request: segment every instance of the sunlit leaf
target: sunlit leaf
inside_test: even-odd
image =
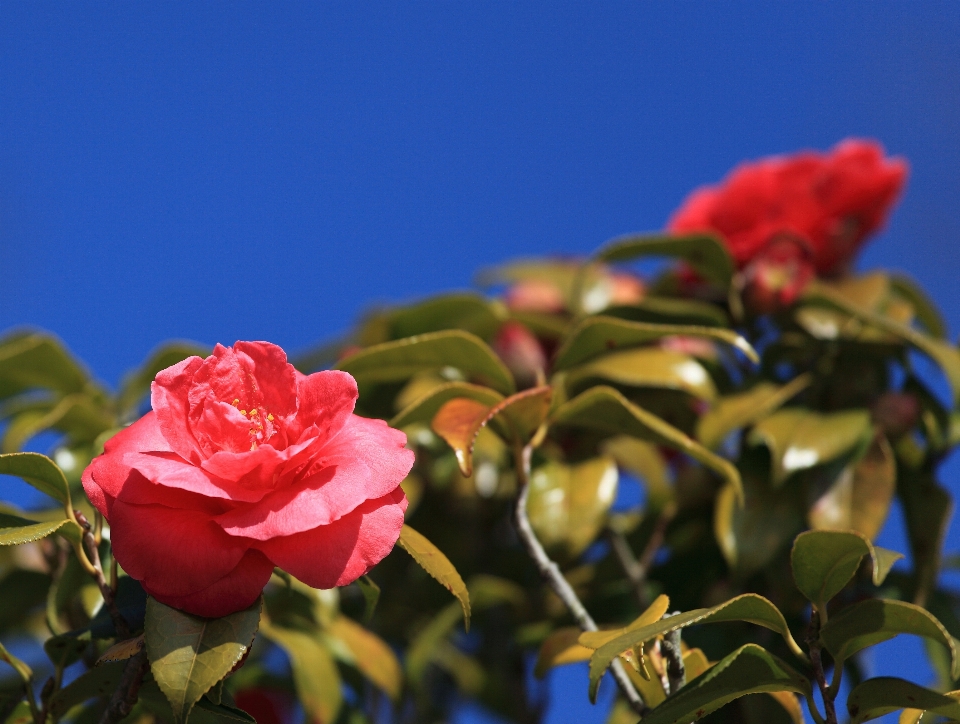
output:
[[[628,632],[653,625],[660,621],[669,608],[670,603],[668,595],[661,594],[645,609],[643,613],[626,626],[606,630],[583,632],[578,638],[579,643],[593,651]]]
[[[334,620],[329,633],[344,643],[354,656],[354,664],[369,680],[395,700],[399,698],[402,682],[402,675],[399,663],[391,648],[381,639],[373,633],[344,616],[339,616]]]
[[[553,667],[589,660],[594,650],[578,643],[578,639],[582,632],[579,627],[565,627],[556,630],[545,639],[540,647],[534,673],[537,678],[542,678]]]
[[[777,657],[754,644],[747,644],[727,656],[643,717],[643,724],[688,724],[703,717],[736,699],[749,694],[783,691],[809,696],[811,692],[809,680]]]
[[[820,636],[826,647],[837,660],[845,660],[864,648],[890,639],[899,634],[913,634],[941,643],[950,650],[952,674],[954,679],[960,678],[960,644],[933,615],[921,607],[902,601],[878,599],[867,599],[844,609],[832,617],[821,627]]]
[[[62,503],[66,510],[72,510],[72,503],[68,483],[62,471],[51,459],[41,454],[30,452],[0,454],[0,474],[18,476],[37,489]]]
[[[97,661],[97,665],[109,662],[121,661],[130,658],[140,652],[144,646],[144,635],[142,634],[137,637],[118,642],[106,650]]]
[[[487,387],[463,382],[447,382],[433,388],[423,396],[411,403],[390,420],[390,426],[398,428],[402,428],[408,425],[420,422],[429,423],[444,404],[453,399],[469,399],[483,404],[489,407],[493,407],[504,399],[502,395]]]
[[[680,390],[704,401],[712,401],[717,395],[715,384],[704,366],[693,357],[670,350],[648,347],[613,352],[596,358],[569,371],[565,379],[567,389],[572,392],[581,389],[586,382],[599,379],[625,386],[648,387]]]
[[[625,349],[642,345],[667,337],[680,335],[716,340],[735,347],[756,363],[758,360],[757,354],[745,339],[731,330],[683,325],[663,325],[630,321],[606,316],[594,316],[586,318],[573,329],[555,356],[553,369],[557,371],[576,366],[616,349]]]
[[[811,507],[808,514],[811,527],[815,529],[853,530],[861,533],[871,540],[878,534],[886,521],[896,487],[896,462],[889,444],[883,436],[876,438],[859,460],[844,469],[826,492]]]
[[[37,522],[11,515],[0,513],[0,546],[11,545],[17,545],[40,539],[50,535],[66,525],[77,525],[71,521],[66,519],[52,522]]]
[[[852,689],[847,699],[847,708],[851,718],[851,724],[859,724],[885,715],[900,709],[917,709],[946,717],[950,719],[960,719],[960,702],[951,696],[935,692],[908,681],[893,677],[875,677],[862,682]]]
[[[432,429],[454,449],[460,469],[464,476],[471,476],[473,467],[473,449],[481,429],[490,423],[508,442],[527,443],[547,416],[553,389],[547,385],[526,390],[511,396],[491,407],[472,399],[462,398],[451,399],[442,405],[431,422]]]
[[[261,627],[262,635],[277,644],[289,656],[294,684],[299,699],[310,721],[335,722],[343,701],[340,676],[332,655],[325,644],[316,636],[302,631],[283,628],[266,622]]]
[[[742,496],[742,486],[739,473],[730,462],[716,455],[667,422],[632,403],[616,390],[605,386],[598,386],[588,390],[557,408],[551,415],[551,425],[561,425],[590,428],[614,435],[625,434],[681,451],[711,469],[735,487]]]
[[[691,625],[736,621],[744,621],[770,629],[780,634],[794,653],[802,657],[803,653],[795,641],[783,616],[777,607],[764,597],[748,593],[733,598],[717,606],[689,611],[637,628],[628,628],[625,632],[599,647],[590,660],[590,691],[591,701],[595,701],[601,677],[614,660],[622,653],[660,635]]]
[[[656,445],[642,440],[624,435],[610,438],[602,444],[601,451],[614,459],[620,468],[629,472],[642,480],[647,492],[647,507],[651,510],[660,510],[674,498],[674,491],[671,483],[669,467],[664,455]]]
[[[534,469],[530,477],[527,509],[530,522],[542,544],[548,548],[562,547],[568,556],[575,557],[581,553],[592,543],[603,528],[606,515],[615,498],[618,485],[617,465],[610,459],[601,457],[570,466],[551,461]]]
[[[870,556],[872,560],[874,585],[880,585],[893,565],[902,555],[873,545],[864,535],[853,531],[807,531],[797,536],[791,554],[791,561],[794,579],[799,590],[820,610],[824,610],[825,604],[844,588],[857,571],[864,556]]]
[[[249,608],[218,619],[205,619],[174,609],[151,598],[147,602],[147,609],[145,626],[145,645],[154,678],[169,701],[177,722],[185,722],[195,703],[218,682],[224,678],[249,650],[258,629],[261,606],[261,599]]]
[[[13,655],[0,643],[0,660],[11,666],[17,674],[25,683],[30,684],[32,677],[32,670],[28,665],[17,657]]]
[[[923,717],[926,711],[922,709],[910,708],[904,708],[900,715],[898,724],[919,724]],[[946,702],[937,702],[931,699],[928,705],[943,706],[941,711],[933,710],[933,713],[947,716],[946,711]],[[950,698],[960,702],[960,690],[944,692],[942,696]],[[960,714],[955,714],[953,719],[960,719]]]
[[[822,414],[801,408],[787,408],[776,412],[756,424],[750,436],[751,443],[766,445],[770,451],[773,470],[772,478],[775,485],[781,484],[793,473],[830,462],[868,441],[873,432],[869,412],[861,410]]]
[[[907,276],[898,274],[890,277],[891,288],[898,294],[909,302],[916,314],[918,320],[932,336],[940,338],[946,337],[946,326],[942,316],[935,304],[928,297],[920,285]]]
[[[781,386],[762,381],[746,392],[725,396],[716,401],[713,407],[699,419],[697,430],[697,439],[710,449],[716,449],[732,431],[746,427],[768,416],[799,393],[810,384],[809,374],[802,374],[786,385]]]
[[[620,262],[650,256],[668,256],[683,259],[703,277],[716,282],[725,289],[729,287],[735,271],[735,266],[725,245],[718,237],[708,234],[662,235],[627,235],[616,238],[604,245],[594,256],[597,261]]]
[[[408,552],[422,568],[445,587],[459,600],[463,612],[465,629],[469,630],[469,625],[471,612],[470,597],[466,586],[457,570],[445,555],[423,536],[409,526],[405,524],[401,530],[398,545]]]
[[[383,382],[404,380],[418,373],[450,367],[457,369],[465,375],[508,395],[515,391],[515,385],[511,374],[493,351],[479,338],[467,332],[456,330],[450,330],[419,335],[405,339],[378,344],[361,350],[340,361],[336,368],[350,373],[360,382]]]

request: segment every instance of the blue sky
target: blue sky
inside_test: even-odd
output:
[[[960,330],[960,245],[960,4],[915,2],[779,3],[365,3],[362,10],[349,3],[50,3],[1,0],[0,13],[0,330],[25,323],[54,331],[111,386],[162,339],[181,336],[209,343],[264,338],[294,351],[345,330],[367,306],[470,285],[475,270],[517,256],[588,253],[614,234],[659,228],[690,189],[719,179],[740,160],[807,147],[826,148],[847,135],[873,136],[912,163],[908,190],[886,231],[864,253],[860,267],[888,266],[906,271],[924,284],[944,310],[953,336]],[[950,463],[944,483],[960,494],[960,464]],[[894,521],[887,544],[901,540]],[[960,532],[952,530],[951,547],[960,549]]]

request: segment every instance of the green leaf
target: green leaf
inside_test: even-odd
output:
[[[960,678],[960,644],[933,615],[921,607],[903,601],[876,599],[867,599],[842,610],[821,627],[820,638],[836,660],[846,660],[862,649],[892,638],[899,634],[913,634],[941,643],[948,648],[951,656],[951,670],[953,679]]]
[[[341,641],[353,655],[353,665],[367,678],[395,701],[399,699],[402,683],[402,673],[399,662],[389,645],[373,633],[343,615],[335,619],[330,629],[330,634]]]
[[[707,672],[693,680],[643,717],[643,724],[688,724],[692,721],[698,720],[734,700],[749,694],[777,692],[790,692],[804,696],[811,696],[810,683],[806,677],[800,674],[780,659],[755,644],[748,644],[738,649],[711,667]]]
[[[383,314],[391,339],[399,339],[442,330],[457,329],[469,332],[485,339],[495,334],[501,323],[494,306],[486,298],[474,293],[456,293],[431,298],[410,306],[388,311]]]
[[[598,648],[590,660],[590,700],[596,702],[596,695],[602,675],[618,656],[660,635],[692,625],[736,621],[743,621],[755,624],[779,633],[790,648],[798,656],[803,658],[804,654],[793,638],[782,614],[776,606],[764,597],[748,593],[733,598],[717,606],[689,611],[637,628],[629,628],[623,633]]]
[[[17,516],[0,513],[0,546],[11,545],[16,545],[41,539],[52,534],[66,524],[76,524],[67,519],[51,522],[35,522]]]
[[[912,279],[904,275],[892,275],[890,279],[891,289],[909,302],[915,311],[917,319],[926,329],[928,333],[935,337],[942,338],[946,337],[946,326],[942,316],[935,304],[928,297],[922,287]]]
[[[163,344],[152,351],[150,355],[139,369],[125,376],[121,384],[117,399],[119,409],[125,412],[131,411],[150,390],[151,384],[159,372],[180,362],[192,356],[205,357],[210,354],[210,347],[189,341],[171,341]]]
[[[438,410],[431,423],[432,429],[454,449],[461,472],[466,477],[471,475],[473,466],[472,459],[474,447],[481,429],[491,423],[501,436],[509,442],[526,444],[543,422],[549,409],[553,391],[548,385],[522,391],[502,400],[492,407],[469,398],[457,398],[449,400]]]
[[[628,235],[619,237],[604,245],[594,256],[595,260],[609,262],[620,262],[648,256],[668,256],[681,258],[691,265],[702,277],[716,282],[726,289],[730,286],[736,268],[724,243],[717,237],[709,234],[665,235]]]
[[[384,382],[404,380],[420,372],[432,371],[450,367],[460,370],[465,376],[476,379],[505,394],[511,394],[516,390],[511,373],[497,356],[482,340],[471,334],[456,329],[419,335],[401,340],[383,343],[362,350],[342,360],[336,368],[350,373],[360,382]]]
[[[851,691],[847,699],[847,708],[851,718],[850,724],[857,724],[878,718],[899,709],[917,709],[953,719],[960,719],[960,702],[950,696],[938,693],[908,681],[893,677],[876,677],[860,683]]]
[[[600,379],[627,386],[662,388],[683,391],[701,400],[711,401],[716,398],[717,392],[713,380],[702,364],[693,357],[671,350],[650,347],[613,352],[602,356],[568,371],[565,380],[566,388],[571,391],[580,389],[591,380]]]
[[[799,408],[790,408],[778,411],[756,424],[749,438],[752,444],[765,444],[770,449],[773,485],[780,485],[793,473],[830,462],[866,443],[873,434],[869,411],[861,410],[822,414]]]
[[[422,568],[452,593],[460,602],[463,612],[465,629],[469,631],[469,625],[471,612],[470,597],[465,583],[449,559],[427,539],[408,525],[404,524],[401,531],[398,543]]]
[[[118,685],[127,662],[122,660],[97,666],[85,672],[68,685],[54,694],[51,699],[49,706],[51,715],[54,721],[63,717],[71,708],[92,698],[111,695]]]
[[[937,483],[931,470],[924,469],[916,470],[901,464],[898,469],[898,494],[902,502],[913,564],[915,581],[913,602],[923,605],[930,593],[936,586],[944,543],[954,506],[951,494]]]
[[[543,678],[549,670],[557,666],[589,660],[594,650],[579,644],[578,639],[582,632],[579,627],[563,627],[552,632],[542,643],[538,654],[538,658],[534,670],[534,675],[538,678]]]
[[[306,632],[282,628],[265,622],[262,627],[262,634],[282,648],[289,657],[298,697],[308,716],[308,720],[320,722],[335,722],[342,705],[341,681],[333,657],[325,644],[315,636]]]
[[[81,391],[87,383],[87,374],[65,349],[59,339],[45,333],[19,332],[0,340],[0,400],[33,388],[46,388],[66,394]]]
[[[190,715],[190,724],[256,724],[255,719],[245,712],[237,708],[223,703],[217,704],[211,701],[207,697],[203,697],[197,702]],[[143,682],[139,692],[139,701],[160,721],[167,722],[172,720],[173,716],[168,702],[154,681],[148,680]]]
[[[735,487],[739,497],[742,501],[742,485],[739,473],[730,462],[716,455],[667,422],[632,403],[616,390],[605,386],[598,386],[588,390],[557,408],[551,416],[550,424],[590,428],[614,435],[623,434],[679,450],[711,469]]]
[[[416,423],[423,422],[429,423],[444,404],[450,400],[460,398],[473,400],[489,407],[493,407],[504,399],[502,395],[487,387],[463,382],[448,382],[435,387],[424,395],[414,401],[392,418],[389,423],[391,427],[400,428]]]
[[[66,511],[72,512],[72,505],[69,487],[66,478],[58,466],[49,458],[41,454],[30,452],[21,452],[0,455],[0,474],[18,476],[37,489],[62,503]]]
[[[365,600],[364,623],[369,623],[372,619],[374,613],[381,594],[381,588],[368,576],[359,577],[356,582]]]
[[[647,323],[701,326],[727,328],[730,323],[728,316],[722,309],[710,303],[692,299],[680,299],[649,295],[634,304],[610,306],[603,310],[605,316]]]
[[[16,704],[12,711],[6,717],[4,724],[34,724],[34,719],[29,704],[25,699]]]
[[[542,544],[549,549],[562,548],[567,556],[574,558],[585,550],[596,538],[603,528],[607,513],[615,498],[618,485],[618,470],[614,461],[608,458],[597,457],[572,466],[551,461],[534,469],[530,477],[530,489],[527,507],[530,522]]]
[[[873,564],[873,583],[880,586],[893,564],[903,555],[873,545],[864,535],[853,531],[807,531],[797,536],[791,554],[791,561],[794,579],[798,588],[821,612],[825,610],[826,603],[842,590],[855,574],[864,556],[870,556]]]
[[[145,626],[145,645],[154,678],[169,701],[177,722],[185,722],[196,702],[217,683],[224,678],[249,650],[258,629],[261,605],[260,599],[251,607],[218,619],[205,619],[179,611],[150,598],[147,602]]]
[[[0,661],[3,661],[12,667],[25,684],[30,685],[32,678],[32,671],[30,667],[18,658],[9,653],[4,646],[0,642]]]
[[[955,404],[960,403],[960,350],[947,341],[926,335],[913,328],[871,311],[862,308],[851,302],[835,290],[821,284],[811,284],[801,299],[803,304],[841,311],[868,325],[872,326],[905,342],[933,359],[944,373],[952,391]]]
[[[29,410],[16,416],[6,430],[3,437],[2,453],[18,452],[31,438],[49,429],[53,429],[70,434],[75,440],[92,441],[101,433],[115,426],[115,419],[103,406],[84,393],[74,393],[61,398],[56,404],[48,405],[42,410]]]
[[[802,374],[786,385],[781,386],[766,382],[760,382],[748,391],[722,397],[711,409],[700,418],[697,428],[697,439],[710,449],[716,449],[733,430],[747,427],[768,416],[799,393],[810,384],[810,374]]]
[[[750,344],[741,336],[731,330],[683,325],[666,325],[630,321],[606,316],[593,316],[585,319],[574,328],[556,354],[553,369],[558,371],[572,367],[616,349],[623,349],[642,345],[671,336],[682,336],[699,337],[719,341],[737,348],[755,363],[760,361],[757,354]]]

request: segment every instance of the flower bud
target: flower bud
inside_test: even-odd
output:
[[[921,411],[919,400],[913,394],[897,392],[886,392],[880,396],[874,404],[871,411],[873,420],[883,431],[888,438],[895,439],[901,437],[912,429],[918,422]]]
[[[547,360],[542,346],[535,336],[521,323],[514,321],[508,321],[504,323],[493,342],[493,348],[511,372],[520,388],[533,387],[545,373]]]
[[[744,304],[753,314],[764,314],[773,312],[786,307],[793,303],[813,277],[815,270],[809,258],[808,250],[801,239],[790,236],[779,236],[771,240],[763,250],[749,263],[743,271]]]
[[[556,285],[544,280],[531,279],[518,282],[506,290],[505,301],[510,310],[515,311],[554,313],[564,310],[564,302],[562,292]]]

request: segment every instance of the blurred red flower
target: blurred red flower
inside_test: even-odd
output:
[[[110,522],[114,556],[126,572],[140,581],[148,593],[164,603],[200,616],[220,617],[253,604],[276,565],[317,589],[344,585],[364,574],[391,550],[399,537],[407,501],[398,485],[412,467],[414,454],[405,448],[406,436],[381,422],[352,414],[358,394],[355,381],[347,372],[325,371],[306,376],[291,367],[282,348],[263,342],[239,342],[232,348],[218,345],[208,358],[192,357],[160,372],[152,386],[152,411],[112,438],[83,474],[83,486],[92,503]]]
[[[885,159],[883,149],[877,142],[847,139],[827,153],[807,151],[784,157],[774,157],[740,165],[718,186],[703,187],[694,191],[669,221],[668,230],[675,232],[714,231],[724,239],[739,268],[745,268],[776,238],[791,238],[808,248],[810,263],[817,274],[827,276],[844,272],[867,236],[882,226],[891,207],[901,193],[907,174],[907,163],[900,158]]]

